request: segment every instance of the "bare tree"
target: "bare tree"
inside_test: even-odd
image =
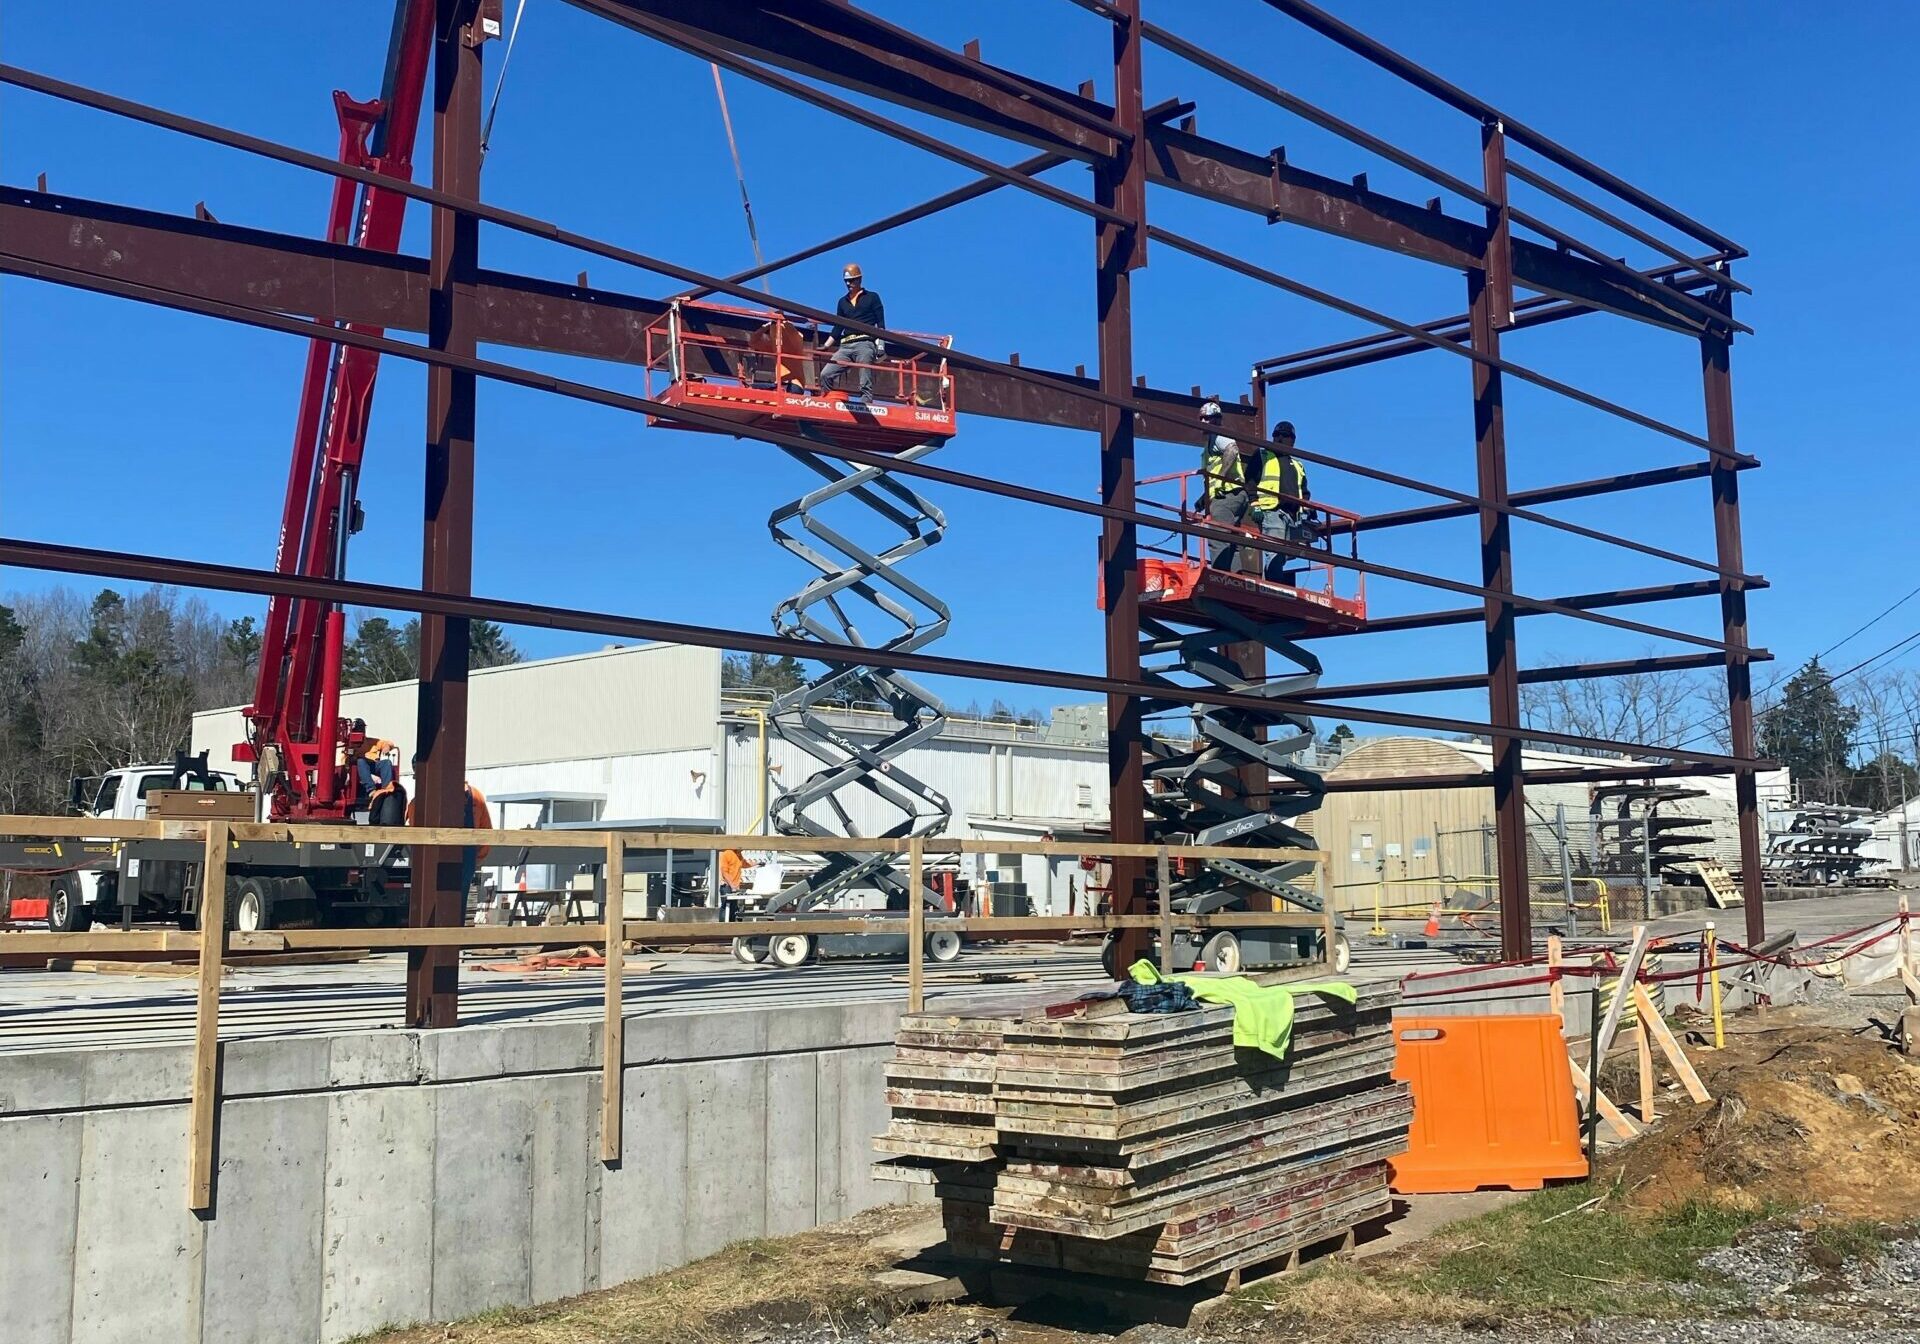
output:
[[[1698,675],[1667,672],[1639,672],[1613,677],[1521,684],[1522,721],[1526,726],[1581,737],[1611,739],[1672,746],[1688,734],[1709,731],[1713,725],[1700,723],[1704,692]],[[1575,661],[1549,652],[1547,663]],[[1603,754],[1603,749],[1591,748],[1585,754]],[[1724,716],[1724,690],[1720,712]],[[1561,748],[1581,753],[1581,748]]]

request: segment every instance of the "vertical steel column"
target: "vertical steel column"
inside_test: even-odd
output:
[[[476,377],[436,365],[429,370],[422,587],[427,592],[465,595],[471,592]],[[414,777],[416,823],[425,827],[465,824],[469,629],[467,621],[423,614],[419,647],[420,687]],[[479,197],[482,29],[477,0],[435,0],[433,185],[438,190],[469,199]],[[431,225],[429,344],[433,350],[472,357],[476,352],[473,295],[479,221],[466,213],[435,207]],[[464,922],[465,892],[460,889],[461,851],[458,847],[418,846],[411,853],[410,923],[414,927],[456,927]],[[406,1015],[411,1026],[448,1027],[457,1024],[458,950],[452,947],[409,950]]]
[[[1751,764],[1735,768],[1735,785],[1747,942],[1754,946],[1766,937],[1756,773]],[[1701,357],[1708,438],[1715,447],[1731,451],[1735,446],[1730,368],[1731,327],[1712,326],[1701,337]],[[1710,475],[1718,565],[1732,573],[1745,572],[1739,507],[1739,473],[1732,464],[1716,456]],[[1750,763],[1757,755],[1752,698],[1751,665],[1745,658],[1729,655],[1726,667],[1732,755]],[[1748,645],[1746,593],[1738,583],[1724,578],[1719,582],[1724,640],[1731,648],[1745,649]],[[1730,294],[1722,289],[1707,300],[1730,318]]]
[[[1514,737],[1495,737],[1491,744],[1496,831],[1496,860],[1503,960],[1531,957],[1531,917],[1521,743]],[[1483,266],[1467,272],[1471,347],[1477,354],[1499,356],[1498,329],[1511,322],[1510,231],[1506,202],[1505,130],[1495,121],[1482,126],[1484,189],[1496,204],[1488,209],[1490,236]],[[1505,505],[1508,497],[1501,372],[1476,361],[1473,376],[1478,494],[1490,504]],[[1520,723],[1515,615],[1511,602],[1489,595],[1484,606],[1490,725],[1517,728]],[[1513,592],[1510,520],[1506,514],[1485,506],[1479,510],[1483,586],[1501,595]]]
[[[1145,264],[1145,169],[1139,0],[1114,0],[1115,122],[1134,137],[1112,160],[1095,167],[1095,200],[1127,216],[1130,228],[1099,221],[1096,230],[1099,387],[1106,396],[1125,399],[1133,396],[1130,272]],[[1101,541],[1107,676],[1137,681],[1141,675],[1137,535],[1135,524],[1110,517],[1103,522]],[[1111,836],[1119,844],[1146,843],[1142,705],[1134,696],[1108,696],[1108,758]],[[1135,508],[1135,431],[1133,413],[1105,404],[1101,411],[1101,499],[1106,505],[1131,511]],[[1141,912],[1145,865],[1140,858],[1114,856],[1111,866],[1114,911],[1125,915]],[[1125,967],[1144,954],[1148,939],[1144,931],[1129,929],[1119,935],[1118,964]]]

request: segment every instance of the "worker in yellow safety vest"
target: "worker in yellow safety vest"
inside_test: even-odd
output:
[[[1304,465],[1290,451],[1296,443],[1296,432],[1292,422],[1282,420],[1273,427],[1272,439],[1280,448],[1262,453],[1250,507],[1252,519],[1266,539],[1310,545],[1316,538],[1306,505],[1310,497]],[[1265,575],[1270,580],[1293,586],[1299,577],[1296,569],[1302,561],[1273,551],[1267,557]]]
[[[1242,452],[1236,440],[1221,433],[1222,407],[1217,399],[1210,399],[1201,406],[1200,415],[1208,428],[1202,446],[1200,511],[1207,520],[1221,527],[1236,528],[1244,526],[1249,505]],[[1213,541],[1210,548],[1209,567],[1233,569],[1239,547],[1224,541]]]

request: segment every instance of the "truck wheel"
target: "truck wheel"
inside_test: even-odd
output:
[[[787,934],[772,939],[770,945],[770,957],[775,964],[784,969],[794,969],[806,964],[814,956],[814,941],[812,937],[801,934]]]
[[[955,930],[939,930],[928,935],[925,949],[927,958],[936,963],[949,963],[958,959],[963,945],[961,935]]]
[[[1238,938],[1230,932],[1219,932],[1208,939],[1201,951],[1200,958],[1208,971],[1238,974],[1242,968],[1242,949]]]
[[[73,874],[63,874],[52,878],[46,920],[48,929],[53,932],[86,932],[92,925],[92,908],[84,903],[78,879]]]
[[[272,880],[258,877],[247,877],[239,881],[229,892],[228,928],[240,931],[263,931],[274,927],[276,894]]]

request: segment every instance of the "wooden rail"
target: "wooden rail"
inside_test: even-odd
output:
[[[1154,858],[1162,891],[1170,885],[1173,860],[1221,857],[1323,863],[1324,852],[1297,848],[1142,845],[1046,841],[807,837],[640,831],[377,827],[196,820],[109,820],[0,814],[0,838],[200,841],[203,849],[198,877],[202,932],[143,930],[72,933],[0,931],[0,954],[70,955],[104,959],[166,951],[197,956],[198,972],[189,1132],[189,1209],[210,1214],[217,1190],[217,1124],[220,1092],[219,991],[226,953],[244,949],[310,951],[444,947],[558,946],[597,942],[604,948],[601,1160],[611,1165],[621,1161],[624,1045],[623,966],[626,941],[730,942],[736,938],[886,932],[894,916],[764,919],[671,925],[624,919],[624,872],[628,850],[723,849],[905,854],[913,888],[922,886],[928,857],[980,853]],[[224,930],[229,856],[237,844],[484,846],[599,851],[605,878],[601,923],[526,927],[291,929],[254,934]],[[1283,927],[1320,931],[1329,950],[1336,936],[1335,914],[1279,911],[1233,913],[1051,916],[930,916],[921,901],[913,901],[906,915],[909,1011],[923,1010],[926,935],[946,931],[1056,941],[1080,934],[1133,929],[1157,929],[1162,939],[1162,967],[1169,967],[1173,932]]]

